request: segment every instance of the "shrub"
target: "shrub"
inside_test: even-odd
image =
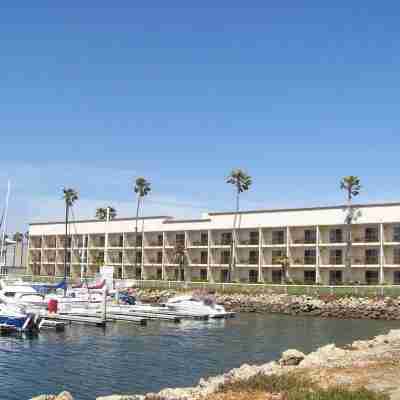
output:
[[[334,387],[326,389],[319,388],[317,385],[307,378],[295,374],[273,375],[266,376],[262,374],[258,374],[248,380],[224,384],[219,388],[219,392],[244,392],[249,393],[249,400],[251,396],[250,392],[280,393],[283,394],[283,399],[288,400],[389,400],[389,396],[382,393],[376,393],[366,389],[351,390],[345,387]]]

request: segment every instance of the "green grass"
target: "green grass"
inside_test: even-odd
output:
[[[376,393],[366,389],[351,390],[344,387],[335,387],[327,389],[320,388],[308,379],[294,374],[276,375],[267,376],[259,374],[246,381],[242,381],[221,385],[218,392],[226,392],[230,391],[237,392],[255,392],[278,393],[282,393],[287,400],[389,400],[389,395],[381,393]]]

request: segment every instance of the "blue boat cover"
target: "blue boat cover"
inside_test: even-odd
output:
[[[36,290],[38,292],[42,294],[45,294],[51,291],[52,290],[61,289],[65,289],[67,288],[67,284],[66,280],[62,280],[60,283],[53,285],[32,285],[32,288]]]

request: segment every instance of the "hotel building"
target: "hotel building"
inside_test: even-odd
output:
[[[232,230],[235,213],[229,212],[206,213],[201,219],[183,220],[165,216],[144,217],[138,220],[138,235],[135,241],[135,218],[120,218],[109,221],[83,220],[70,223],[67,256],[67,273],[72,279],[81,277],[82,272],[93,277],[98,271],[100,265],[113,265],[116,279],[176,280],[226,282],[231,276],[234,281],[280,283],[282,271],[278,258],[286,254],[291,262],[287,273],[293,281],[300,283],[315,283],[330,284],[341,283],[344,277],[345,247],[345,206],[245,211],[240,212],[237,223],[240,228],[237,232],[236,245],[232,246]],[[364,284],[400,284],[400,203],[385,203],[381,204],[355,205],[358,217],[352,226],[352,281]],[[44,276],[64,276],[64,264],[65,226],[63,222],[30,223],[28,274]],[[177,244],[184,249],[183,269],[179,266],[176,248]],[[236,249],[234,268],[229,275],[232,247]]]

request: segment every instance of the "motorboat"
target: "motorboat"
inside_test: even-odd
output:
[[[211,318],[225,318],[230,317],[235,314],[231,312],[227,312],[223,306],[216,304],[215,299],[209,296],[199,296],[191,294],[189,295],[182,295],[173,297],[164,303],[165,307],[171,310],[178,312],[185,313],[189,313],[195,315],[207,315]]]
[[[22,306],[28,312],[34,312],[38,310],[47,308],[47,302],[44,296],[38,292],[29,285],[22,282],[11,282],[3,280],[0,283],[0,299],[5,305],[17,307]]]
[[[0,327],[2,330],[5,329],[12,331],[25,332],[33,332],[38,330],[39,319],[37,315],[32,313],[28,313],[24,311],[22,307],[15,306],[0,302]]]

